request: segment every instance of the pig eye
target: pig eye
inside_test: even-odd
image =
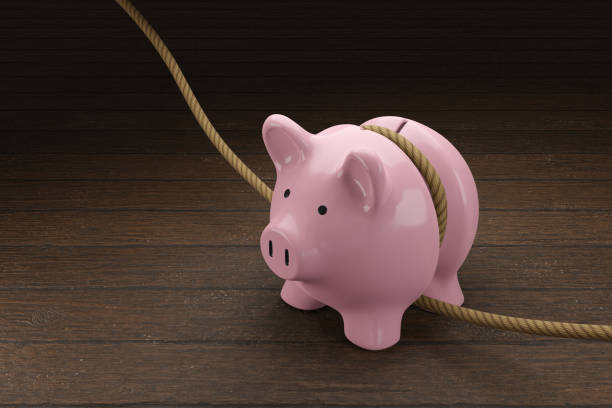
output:
[[[327,207],[323,205],[322,205],[318,207],[318,213],[322,215],[326,214],[327,210]]]
[[[284,198],[285,198],[289,197],[290,193],[290,189],[286,189],[284,192]]]

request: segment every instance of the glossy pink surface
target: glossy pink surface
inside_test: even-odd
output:
[[[448,224],[445,238],[440,248],[437,220],[432,200],[423,178],[408,157],[392,142],[380,135],[353,125],[338,125],[312,135],[283,115],[272,115],[264,123],[263,136],[266,147],[275,165],[277,176],[270,212],[270,223],[263,231],[260,242],[263,257],[272,271],[285,280],[281,295],[285,302],[299,309],[310,310],[327,305],[342,313],[346,338],[360,347],[375,350],[387,348],[399,341],[403,313],[422,293],[458,305],[464,300],[457,278],[457,272],[468,253],[475,236],[478,218],[478,201],[475,183],[467,165],[455,148],[439,134],[419,123],[398,117],[377,118],[366,122],[398,130],[422,151],[439,173],[446,190],[448,203]]]

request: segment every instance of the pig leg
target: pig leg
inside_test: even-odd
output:
[[[459,306],[463,305],[464,297],[458,281],[458,267],[451,267],[446,265],[442,262],[440,262],[436,270],[433,280],[423,294],[426,296]]]
[[[344,323],[344,333],[348,340],[360,347],[371,350],[381,350],[389,347],[397,343],[400,338],[402,317],[405,308],[393,307],[376,309],[341,311]]]
[[[286,280],[281,291],[281,297],[286,303],[295,308],[303,310],[314,310],[325,306],[326,305],[313,298],[303,290],[300,282]]]

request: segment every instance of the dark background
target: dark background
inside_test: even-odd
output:
[[[449,406],[612,406],[612,344],[547,338],[476,327],[411,308],[405,314],[401,343],[384,352],[365,352],[344,340],[340,315],[329,309],[304,313],[286,306],[278,297],[281,284],[259,258],[258,239],[267,219],[267,205],[220,157],[197,126],[160,59],[134,23],[111,1],[25,1],[1,3],[0,9],[0,405],[150,404],[239,406],[253,404],[289,407],[324,405],[428,407]],[[482,214],[475,246],[460,273],[468,307],[527,317],[611,324],[612,85],[612,20],[608,2],[528,1],[417,2],[357,1],[344,3],[261,1],[149,1],[135,2],[168,43],[214,124],[240,156],[272,185],[274,174],[259,134],[266,115],[283,112],[314,133],[337,123],[359,123],[378,115],[400,115],[420,121],[441,132],[464,153],[478,184]]]

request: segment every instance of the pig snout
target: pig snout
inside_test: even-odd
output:
[[[283,279],[290,280],[295,280],[299,279],[299,260],[295,248],[285,232],[279,229],[269,226],[264,229],[261,236],[260,243],[261,251],[267,265],[276,275]]]

